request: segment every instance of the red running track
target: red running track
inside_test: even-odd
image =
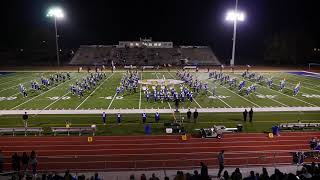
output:
[[[251,133],[227,134],[221,139],[207,139],[191,138],[186,141],[182,141],[180,136],[101,136],[95,137],[92,143],[87,142],[87,137],[0,137],[0,148],[5,156],[5,169],[9,170],[11,166],[11,155],[17,151],[20,155],[25,151],[29,153],[34,150],[38,153],[39,170],[101,170],[108,171],[117,170],[125,170],[166,169],[185,169],[198,167],[201,161],[206,163],[211,167],[217,167],[217,153],[223,149],[226,150],[225,157],[225,162],[226,166],[267,166],[288,164],[292,164],[292,155],[289,153],[299,150],[305,151],[309,149],[308,141],[315,136],[320,137],[320,132],[294,132],[290,133],[282,133],[281,136],[269,139],[266,134],[260,133]],[[312,161],[312,158],[307,161]]]

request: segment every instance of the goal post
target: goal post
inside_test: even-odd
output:
[[[313,68],[319,70],[320,68],[320,63],[308,63],[308,71],[311,71],[312,69]]]

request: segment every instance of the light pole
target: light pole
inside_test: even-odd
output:
[[[60,19],[64,17],[64,15],[62,9],[58,8],[51,8],[48,10],[47,17],[52,17],[54,18],[55,30],[55,35],[56,49],[57,63],[58,67],[60,65],[59,56],[59,49],[58,42],[57,25],[57,19]]]
[[[237,21],[244,21],[245,17],[244,13],[238,11],[238,0],[236,0],[235,7],[235,9],[231,11],[228,11],[226,17],[226,21],[233,21],[233,41],[232,54],[232,58],[230,62],[230,66],[234,66],[235,53],[236,43],[236,33],[237,25]]]

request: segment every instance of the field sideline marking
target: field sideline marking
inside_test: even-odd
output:
[[[111,77],[112,77],[114,73],[113,73],[107,78],[96,88],[81,102],[76,108],[75,110],[77,110],[90,96],[98,89]]]
[[[193,98],[194,102],[201,108],[203,107],[197,102],[195,98]],[[173,78],[175,79],[175,78],[168,70],[169,75]],[[185,83],[184,82],[184,84],[185,84]]]
[[[24,102],[10,109],[11,110],[15,109],[15,108],[19,107],[24,104],[42,95],[47,93],[60,86],[67,82],[71,81],[71,79],[66,81],[62,83],[61,83],[58,85],[50,89],[49,90],[42,93]]]
[[[140,87],[140,92],[139,105],[139,109],[141,109],[141,94],[142,84],[141,82]],[[142,74],[143,72],[141,70],[141,76],[140,81],[142,82]]]

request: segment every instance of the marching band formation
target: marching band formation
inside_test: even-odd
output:
[[[48,89],[50,85],[51,86],[56,83],[65,82],[66,79],[70,80],[71,78],[69,73],[57,73],[53,75],[51,75],[47,78],[43,76],[42,75],[40,79],[41,83],[40,85],[36,80],[32,80],[31,82],[31,86],[30,90],[37,91],[43,90],[44,89]],[[19,92],[21,93],[23,97],[27,97],[28,96],[28,92],[26,88],[25,88],[23,84],[19,84],[18,89],[19,87]]]
[[[88,76],[82,79],[84,80],[80,81],[82,82],[76,81],[75,85],[71,85],[70,88],[70,92],[71,90],[72,95],[76,95],[79,97],[83,97],[84,95],[83,93],[86,91],[90,91],[96,87],[105,77],[106,79],[106,74],[104,73],[100,73],[100,72],[98,73],[92,73]]]
[[[208,83],[199,80],[199,79],[189,72],[183,71],[177,71],[176,76],[185,83],[180,84],[178,90],[174,85],[160,84],[152,85],[151,89],[149,89],[148,85],[142,87],[142,90],[148,103],[153,99],[154,102],[161,101],[159,102],[179,100],[183,102],[187,100],[192,102],[194,94],[205,93],[206,95],[210,92],[214,97],[216,94],[216,81],[221,85],[226,85],[230,88],[237,89],[239,93],[244,93],[247,97],[252,93],[256,92],[257,84],[263,85],[265,83],[270,88],[282,91],[286,88],[286,79],[281,79],[279,86],[275,85],[272,77],[263,77],[265,76],[253,72],[249,72],[249,67],[248,69],[241,74],[242,80],[238,82],[238,79],[220,71],[209,72],[208,75],[209,80],[213,78],[213,84],[209,91],[209,89]],[[76,84],[70,86],[71,93],[80,97],[83,97],[85,91],[90,91],[96,87],[100,83],[102,79],[106,78],[106,74],[101,72],[95,72],[97,73],[92,73],[86,77],[81,81],[76,81]],[[120,95],[127,91],[128,92],[133,93],[137,92],[139,77],[138,72],[129,70],[124,74],[120,82],[120,86],[116,87],[116,96]],[[41,83],[39,83],[35,80],[31,82],[31,86],[30,90],[39,91],[43,89],[47,89],[55,83],[64,82],[71,79],[70,74],[68,73],[57,73],[46,78],[42,76],[40,79]],[[23,84],[19,84],[18,88],[23,97],[28,97],[28,92]],[[297,96],[301,88],[300,82],[293,88],[293,96]],[[251,85],[246,85],[252,81]]]

